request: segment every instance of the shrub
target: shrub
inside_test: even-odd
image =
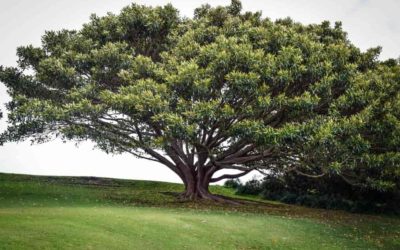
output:
[[[238,187],[242,185],[242,184],[239,179],[228,179],[230,180],[226,180],[224,184],[224,186],[228,188],[232,188],[237,189]]]
[[[329,176],[322,179],[311,179],[291,174],[272,174],[267,176],[262,180],[251,180],[237,187],[237,194],[250,194],[255,195],[260,194],[261,197],[265,199],[280,201],[285,203],[302,205],[310,207],[328,209],[337,209],[346,210],[352,212],[387,213],[395,213],[400,214],[400,194],[395,192],[385,192],[352,186],[346,183],[336,176]]]
[[[253,179],[249,181],[248,181],[243,185],[238,186],[236,194],[242,194],[257,195],[261,193],[262,189],[261,181],[257,180],[258,179]]]

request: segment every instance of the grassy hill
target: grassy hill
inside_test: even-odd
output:
[[[206,202],[183,202],[176,199],[174,194],[183,190],[182,185],[162,182],[134,181],[87,177],[52,177],[0,174],[0,249],[400,249],[400,218],[394,217],[353,214],[339,211],[320,210],[282,204],[274,202],[264,202],[253,205],[231,206]],[[218,186],[214,186],[210,189],[215,193],[243,199],[257,200],[257,197],[235,196],[233,190]]]

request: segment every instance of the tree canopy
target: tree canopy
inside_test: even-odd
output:
[[[137,157],[159,162],[180,176],[186,187],[183,197],[222,200],[208,192],[208,183],[243,175],[253,170],[262,171],[294,172],[311,177],[336,174],[349,183],[381,189],[399,188],[400,164],[400,68],[397,60],[382,61],[378,59],[380,48],[373,48],[364,52],[351,43],[339,22],[304,25],[287,18],[274,21],[263,17],[260,12],[242,12],[240,1],[235,0],[227,7],[204,5],[196,9],[193,18],[183,18],[173,6],[149,7],[133,4],[124,8],[118,15],[111,14],[101,17],[95,15],[79,30],[48,31],[43,35],[41,47],[25,46],[17,48],[18,67],[0,67],[0,80],[5,83],[13,100],[7,104],[9,127],[1,136],[1,142],[31,139],[35,142],[44,142],[54,137],[75,141],[90,140],[107,153],[130,153]],[[238,169],[238,174],[214,176],[221,169]]]

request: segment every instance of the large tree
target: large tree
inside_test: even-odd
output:
[[[262,17],[261,13],[241,12],[241,2],[233,0],[230,6],[213,8],[206,4],[196,9],[193,18],[182,18],[171,5],[152,8],[133,4],[123,9],[119,15],[109,14],[103,17],[91,15],[91,21],[78,30],[48,31],[42,38],[42,47],[25,46],[17,49],[19,67],[0,67],[0,80],[5,83],[13,100],[7,105],[9,112],[9,128],[2,136],[1,142],[22,140],[30,138],[35,142],[44,142],[54,137],[60,137],[64,140],[90,140],[107,153],[126,153],[163,164],[179,176],[185,185],[184,198],[205,198],[219,201],[224,199],[209,193],[208,186],[212,182],[244,175],[253,170],[264,171],[294,171],[305,176],[316,177],[328,174],[338,174],[348,181],[358,183],[357,177],[379,167],[387,175],[399,174],[399,82],[400,70],[396,60],[381,62],[377,59],[380,49],[375,48],[362,52],[349,41],[339,22],[332,27],[328,21],[320,24],[305,25],[286,19],[274,21]],[[383,188],[394,184],[379,177],[364,180]],[[236,169],[239,174],[226,174],[218,176],[214,173],[224,169]]]

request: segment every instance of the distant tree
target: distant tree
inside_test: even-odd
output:
[[[397,61],[379,62],[380,47],[362,52],[349,41],[339,22],[332,27],[328,21],[320,24],[303,25],[288,18],[275,21],[261,17],[261,13],[241,12],[241,2],[233,0],[230,6],[213,8],[206,4],[196,9],[193,18],[181,18],[171,5],[152,8],[133,4],[123,9],[119,15],[109,14],[103,17],[91,15],[91,21],[78,30],[47,31],[42,38],[42,47],[25,46],[17,49],[19,67],[0,67],[0,79],[7,87],[13,100],[7,104],[9,128],[1,137],[2,142],[29,139],[41,143],[58,136],[65,140],[90,140],[107,153],[130,153],[137,157],[161,163],[178,175],[186,186],[182,197],[190,199],[201,198],[222,201],[226,199],[212,194],[207,189],[211,182],[243,176],[253,170],[264,171],[291,171],[311,177],[336,174],[353,183],[362,183],[384,189],[395,187],[392,176],[399,176],[400,104],[399,87],[400,70]],[[239,174],[226,174],[216,177],[215,173],[224,169],[239,170]]]

